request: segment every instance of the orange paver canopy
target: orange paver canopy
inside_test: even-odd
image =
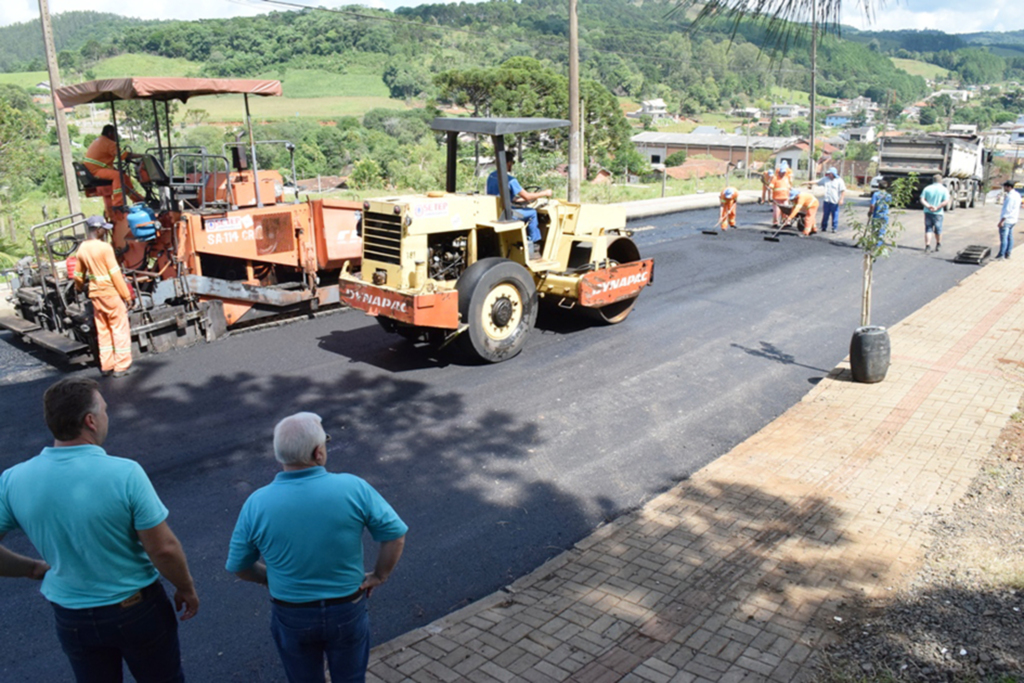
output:
[[[224,94],[246,94],[264,96],[282,96],[281,82],[274,80],[183,78],[120,78],[98,80],[61,87],[56,92],[60,105],[64,108],[91,103],[141,99],[162,101],[179,100],[184,103],[193,96]]]

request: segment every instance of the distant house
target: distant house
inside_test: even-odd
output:
[[[33,86],[38,89],[49,91],[51,90],[51,86],[49,81],[42,81]]]
[[[747,163],[748,151],[751,158],[756,150],[765,149],[773,152],[782,147],[793,142],[797,138],[787,137],[750,136],[720,133],[712,134],[682,133],[661,133],[652,131],[634,135],[631,139],[637,150],[653,164],[662,163],[667,157],[676,152],[683,151],[689,156],[705,154],[737,166]]]
[[[690,132],[691,135],[722,135],[726,133],[723,129],[713,126],[699,126]]]
[[[1024,114],[1019,115],[1015,123],[1015,127],[1011,131],[1010,138],[1011,144],[1018,145],[1024,143]]]
[[[865,111],[872,112],[878,111],[879,105],[869,98],[863,96],[859,96],[849,100],[844,108],[850,111],[855,112]]]
[[[668,112],[666,103],[660,98],[642,101],[640,110],[637,110],[626,115],[632,118],[639,118],[643,116],[649,116],[656,121],[662,119],[673,119],[674,117]]]
[[[848,141],[852,142],[871,143],[876,139],[876,132],[873,126],[849,128],[841,133]]]
[[[799,139],[777,150],[775,157],[775,167],[778,168],[782,161],[786,161],[789,167],[798,173],[808,171],[808,151],[810,147],[809,142],[803,139]],[[814,175],[820,177],[822,168],[832,163],[832,156],[839,151],[839,148],[825,141],[822,145],[822,156],[818,160]]]
[[[955,101],[963,102],[967,102],[975,96],[975,93],[968,90],[960,90],[944,89],[932,93],[927,99],[932,99],[943,95],[947,95]]]
[[[763,113],[761,109],[757,107],[748,107],[744,108],[739,108],[733,109],[730,113],[730,115],[739,117],[755,119],[759,119],[762,117]]]
[[[831,113],[826,116],[825,125],[829,127],[835,127],[848,125],[855,118],[855,113],[843,110]]]
[[[976,135],[978,131],[978,126],[975,124],[951,124],[949,127],[949,132],[964,135]]]
[[[809,116],[809,108],[800,105],[792,104],[772,104],[771,111],[772,116],[781,118],[804,117]]]

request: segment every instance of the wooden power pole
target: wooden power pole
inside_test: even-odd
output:
[[[569,0],[569,116],[570,122],[569,133],[568,194],[567,198],[569,202],[578,203],[580,199],[582,153],[580,141],[580,100],[579,77],[578,26],[577,0]]]
[[[817,0],[812,0],[811,66],[810,87],[810,103],[809,122],[810,126],[808,161],[808,181],[813,181],[816,177],[816,151],[815,147],[816,101],[816,54],[818,26],[817,21]]]
[[[63,174],[70,215],[80,212],[80,204],[73,166],[67,123],[62,109],[55,92],[61,85],[47,0],[38,0],[39,4],[41,21],[54,115],[63,169]]]

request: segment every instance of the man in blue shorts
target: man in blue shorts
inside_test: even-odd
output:
[[[523,189],[519,182],[512,174],[512,169],[515,159],[515,150],[507,150],[506,155],[506,163],[510,193],[514,204],[513,215],[517,218],[528,222],[527,229],[527,238],[530,244],[526,250],[527,257],[532,259],[539,258],[539,243],[541,239],[537,212],[534,208],[520,205],[543,198],[548,198],[553,195],[552,190],[548,189],[537,192],[529,192]],[[498,171],[496,170],[490,173],[487,179],[486,190],[488,195],[496,196],[500,194],[499,188]]]
[[[0,576],[22,575],[42,580],[41,593],[52,603],[58,636],[78,683],[122,682],[124,661],[138,683],[170,683],[183,681],[175,611],[159,580],[161,574],[176,587],[174,600],[183,621],[196,615],[199,602],[182,547],[166,522],[168,513],[141,466],[135,461],[108,455],[102,447],[108,432],[107,406],[94,380],[71,377],[57,382],[44,393],[45,420],[56,441],[36,456],[5,471],[0,478],[0,536],[20,528],[43,557],[43,561],[33,560],[0,547]]]
[[[942,178],[941,174],[934,174],[933,182],[924,189],[921,194],[921,202],[924,210],[925,228],[925,253],[931,251],[930,236],[933,232],[935,236],[935,251],[939,252],[941,245],[941,236],[943,221],[943,209],[950,203],[950,196],[948,190],[942,183]]]
[[[332,681],[364,681],[370,651],[370,634],[366,598],[390,576],[402,554],[407,526],[373,487],[357,476],[326,471],[328,437],[317,414],[302,412],[283,419],[274,429],[274,453],[283,470],[270,484],[254,492],[244,504],[231,539],[226,568],[244,580],[268,586],[271,600],[271,632],[290,683],[324,683],[324,656],[329,666]],[[362,538],[364,528],[381,545],[373,572],[364,573]]]

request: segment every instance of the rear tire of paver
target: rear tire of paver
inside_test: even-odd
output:
[[[538,296],[533,278],[526,269],[511,260],[500,258],[487,258],[476,262],[465,271],[457,283],[461,321],[469,326],[459,337],[460,347],[469,357],[490,363],[501,362],[512,358],[521,351],[536,320],[538,308]]]

